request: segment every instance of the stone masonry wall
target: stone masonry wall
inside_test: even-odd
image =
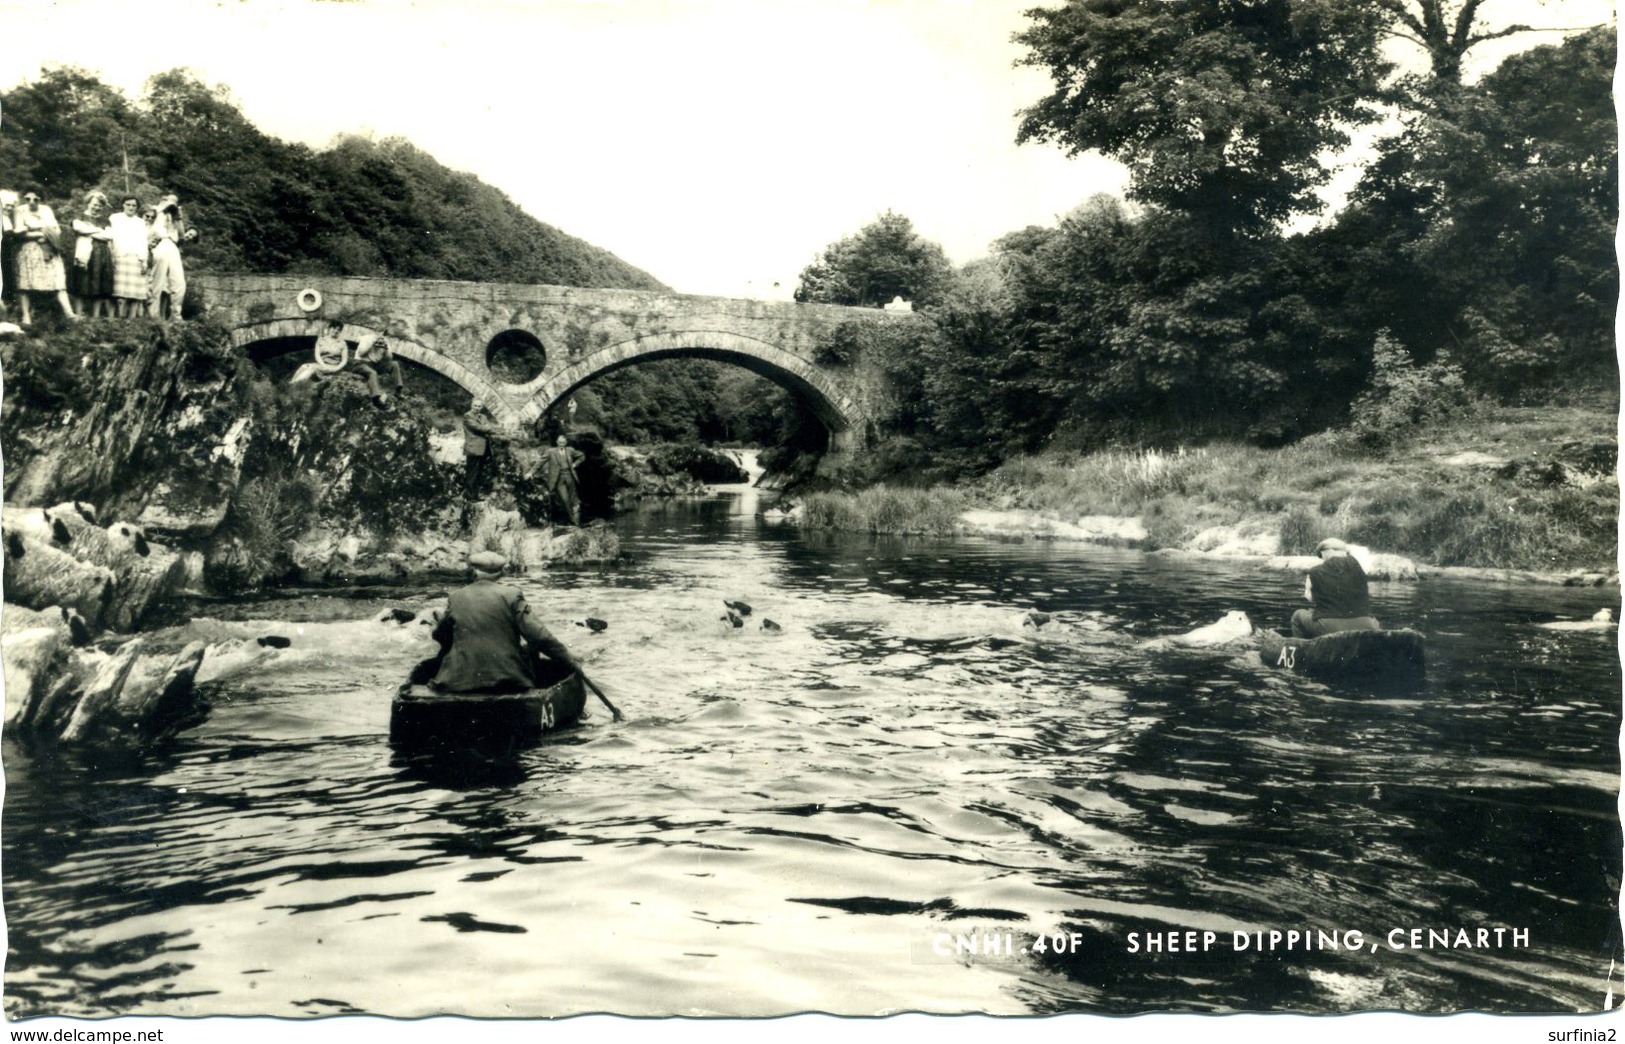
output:
[[[683,295],[647,291],[420,280],[286,276],[202,274],[196,277],[210,312],[238,330],[239,343],[281,336],[312,336],[331,318],[343,319],[355,334],[367,330],[388,334],[400,356],[433,368],[471,390],[500,398],[500,418],[515,425],[530,422],[574,388],[606,370],[646,356],[693,355],[736,361],[805,395],[844,446],[868,430],[869,405],[882,391],[854,372],[819,366],[813,355],[835,327],[848,321],[919,321],[911,317],[887,317],[873,309]],[[544,368],[522,384],[505,383],[487,367],[487,349],[494,337],[515,329],[537,338],[547,355]],[[320,292],[320,308],[301,309],[298,295],[308,288]]]

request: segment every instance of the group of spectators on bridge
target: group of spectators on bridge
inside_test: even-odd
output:
[[[169,194],[149,206],[135,195],[122,196],[116,209],[102,190],[90,190],[66,230],[36,187],[22,191],[0,190],[0,292],[15,296],[22,325],[31,325],[36,295],[53,297],[65,318],[149,316],[180,319],[186,288],[180,244],[196,241],[197,231],[187,225],[177,195]]]

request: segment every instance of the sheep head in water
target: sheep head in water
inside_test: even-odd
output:
[[[1227,613],[1216,622],[1196,629],[1184,635],[1171,637],[1170,642],[1184,646],[1211,647],[1250,637],[1254,629],[1246,612],[1235,610]]]

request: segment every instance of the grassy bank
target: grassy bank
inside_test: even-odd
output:
[[[802,524],[811,527],[886,534],[908,533],[913,534],[951,535],[960,529],[959,514],[976,503],[966,491],[953,487],[918,489],[879,485],[851,494],[825,492],[809,494],[801,501]]]
[[[1188,548],[1199,532],[1223,525],[1274,531],[1282,554],[1307,553],[1323,537],[1333,535],[1427,564],[1553,571],[1616,569],[1619,490],[1615,474],[1616,408],[1603,402],[1592,406],[1530,409],[1488,408],[1418,429],[1376,451],[1341,432],[1326,433],[1280,449],[1221,444],[1180,451],[1112,450],[1085,455],[1050,454],[1018,459],[969,484],[924,490],[877,487],[852,495],[822,494],[804,500],[804,525],[878,532],[952,533],[959,513],[972,508],[1033,511],[1063,521],[1090,514],[1140,517],[1152,548]]]

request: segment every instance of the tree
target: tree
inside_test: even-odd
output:
[[[77,214],[78,193],[96,186],[115,199],[127,191],[150,203],[174,191],[203,236],[185,249],[189,269],[375,275],[664,289],[660,282],[603,251],[530,218],[502,193],[469,174],[453,172],[404,141],[345,139],[322,153],[265,135],[240,111],[225,88],[203,84],[183,69],[151,76],[136,104],[81,69],[44,70],[37,80],[3,92],[0,162],[17,189],[37,181],[48,198]]]
[[[1125,439],[1152,444],[1225,434],[1273,443],[1302,434],[1336,416],[1364,378],[1360,355],[1370,347],[1335,325],[1318,280],[1337,276],[1311,264],[1316,256],[1275,238],[1243,238],[1217,243],[1193,231],[1195,217],[1155,207],[1132,210],[1112,196],[1096,195],[1064,217],[1053,230],[1027,228],[996,243],[996,263],[1003,273],[1001,322],[1004,332],[996,351],[984,352],[981,408],[998,414],[986,437],[1031,450],[1053,435],[1069,446],[1084,446]],[[951,391],[954,367],[940,364],[933,379],[940,393]],[[950,344],[956,332],[943,324]]]
[[[132,118],[129,104],[120,93],[79,68],[60,68],[44,71],[36,82],[20,86],[4,94],[0,144],[7,174],[18,189],[36,181],[49,198],[64,199],[95,186],[106,169],[118,164]]]
[[[1132,198],[1200,218],[1216,231],[1261,232],[1322,205],[1313,191],[1329,178],[1326,155],[1347,145],[1351,128],[1377,119],[1376,99],[1390,68],[1378,51],[1384,20],[1370,5],[1338,0],[1077,0],[1064,6],[1027,12],[1034,23],[1015,38],[1030,50],[1020,63],[1049,70],[1055,90],[1022,113],[1017,141],[1054,142],[1073,154],[1095,149],[1129,166]]]
[[[1390,141],[1359,187],[1339,225],[1350,230],[1352,280],[1387,282],[1386,301],[1354,302],[1368,327],[1386,326],[1423,361],[1447,344],[1478,388],[1521,395],[1544,379],[1576,373],[1592,377],[1612,365],[1612,320],[1619,287],[1611,234],[1618,220],[1618,131],[1610,96],[1616,49],[1611,30],[1598,29],[1513,56],[1477,83],[1439,96],[1429,112],[1413,117],[1405,132]]]
[[[1468,51],[1482,43],[1522,33],[1541,31],[1531,24],[1517,23],[1491,29],[1479,23],[1478,16],[1485,0],[1369,0],[1375,7],[1390,19],[1390,33],[1419,45],[1428,55],[1433,79],[1440,84],[1455,85],[1460,83],[1463,61]]]
[[[324,225],[320,190],[309,184],[308,150],[291,147],[259,131],[236,106],[225,86],[207,86],[178,68],[148,78],[139,107],[140,153],[149,181],[178,195],[190,221],[205,234],[187,250],[189,267],[280,271],[310,253],[310,228]]]
[[[879,307],[900,296],[920,307],[929,307],[940,301],[953,272],[941,247],[920,237],[907,217],[888,211],[853,236],[846,237],[826,248],[820,256],[803,270],[794,296],[796,301]]]

